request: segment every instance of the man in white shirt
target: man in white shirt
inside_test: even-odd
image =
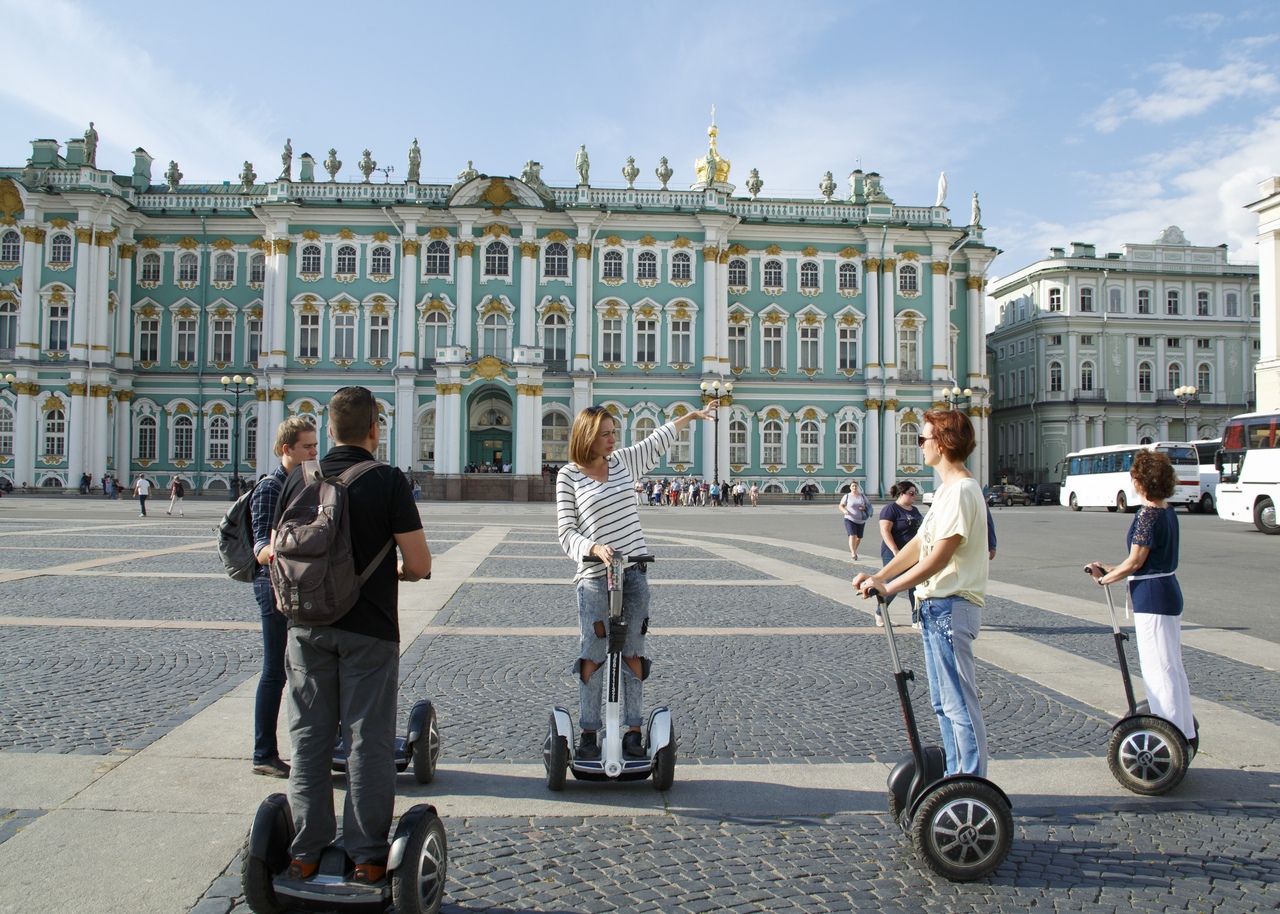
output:
[[[149,496],[152,484],[145,475],[140,475],[135,482],[134,488],[134,492],[139,501],[140,509],[140,517],[147,517],[146,500]]]

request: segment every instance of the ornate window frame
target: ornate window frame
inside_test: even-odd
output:
[[[182,298],[168,307],[170,327],[169,338],[169,357],[164,363],[184,370],[195,366],[202,356],[199,350],[199,325],[203,317],[196,303],[187,298]],[[180,358],[179,337],[183,331],[181,324],[186,321],[192,321],[194,325],[191,358],[186,360]]]
[[[652,371],[664,362],[664,343],[663,309],[655,300],[646,297],[631,305],[630,338],[632,344],[630,348],[632,356],[630,362],[643,371]],[[653,360],[642,359],[643,352],[640,339],[642,322],[652,322]]]
[[[202,282],[203,267],[199,250],[179,248],[174,254],[174,284],[177,288],[188,290],[196,288]],[[194,262],[194,274],[183,272]]]
[[[205,315],[206,325],[206,350],[205,357],[208,364],[219,370],[227,369],[236,363],[237,341],[237,330],[239,307],[224,298],[220,298],[207,306]],[[230,321],[230,359],[226,361],[215,360],[215,324],[219,321]]]
[[[800,260],[797,266],[797,288],[801,295],[816,296],[822,294],[825,280],[822,261],[816,257],[810,256]],[[813,285],[805,285],[806,273],[811,273],[815,282]]]
[[[394,362],[396,358],[396,340],[395,301],[385,293],[375,293],[365,297],[361,304],[363,315],[363,329],[360,334],[363,339],[364,360],[375,368],[382,368]],[[375,320],[385,320],[386,344],[384,356],[376,356],[374,342]]]
[[[866,467],[864,454],[865,440],[865,411],[853,405],[847,405],[839,410],[835,415],[832,423],[836,432],[836,443],[835,462],[842,472],[853,475],[859,467]],[[854,438],[853,447],[853,463],[840,463],[842,445],[840,439],[841,430],[847,424],[852,426]]]
[[[45,268],[57,272],[67,271],[74,267],[77,259],[77,241],[70,229],[55,229],[48,232],[45,247]],[[54,261],[53,257],[56,241],[61,238],[65,238],[69,247],[69,254],[66,261]]]
[[[910,300],[918,298],[922,295],[924,285],[922,265],[919,259],[919,255],[914,251],[905,251],[899,253],[896,258],[895,269],[895,281],[896,297],[903,299]]]
[[[135,400],[131,405],[132,419],[132,445],[131,452],[134,456],[134,461],[145,469],[160,460],[162,421],[166,414],[150,399]],[[142,446],[143,420],[150,420],[152,435],[152,451],[150,456],[144,456]]]
[[[415,342],[419,355],[419,365],[434,365],[436,358],[436,351],[427,349],[427,327],[429,323],[437,327],[443,324],[445,331],[445,340],[442,345],[449,346],[454,338],[455,306],[447,296],[426,294],[416,306],[416,338]],[[428,315],[443,314],[443,321],[428,320]]]
[[[137,256],[137,286],[148,290],[157,288],[163,281],[163,266],[165,259],[163,253],[157,250],[149,250],[143,249]],[[146,278],[146,266],[153,257],[157,266],[154,278]]]
[[[685,474],[694,465],[697,448],[697,438],[694,432],[694,423],[690,423],[678,433],[671,447],[663,457],[663,463],[674,473]],[[684,400],[677,400],[667,405],[662,411],[665,416],[665,422],[670,422],[689,412],[697,410],[699,406]]]
[[[737,327],[744,327],[743,344],[745,358],[742,366],[734,366],[730,361],[730,370],[736,376],[751,371],[752,361],[751,357],[753,328],[752,323],[756,314],[738,301],[729,306],[727,319],[730,328]],[[729,340],[732,344],[732,336]]]
[[[894,321],[895,328],[894,343],[894,363],[900,379],[907,380],[906,372],[915,372],[924,378],[923,367],[925,363],[924,352],[926,342],[929,338],[927,334],[928,320],[922,312],[914,309],[906,309],[895,314]],[[915,345],[916,366],[912,368],[905,365],[902,358],[904,337],[903,330],[917,330]]]
[[[167,444],[166,455],[169,464],[182,470],[196,461],[196,449],[199,445],[198,436],[201,424],[198,420],[199,412],[195,402],[185,398],[177,398],[172,400],[164,407]],[[178,452],[177,436],[179,428],[190,425],[190,457],[184,456]]]
[[[418,269],[420,281],[442,280],[450,284],[454,282],[456,271],[456,246],[458,239],[443,228],[438,227],[430,230],[426,236],[420,237],[421,251]],[[445,273],[428,273],[426,269],[428,256],[444,257]],[[430,252],[431,245],[442,244],[445,248],[444,254]]]
[[[317,236],[313,238],[306,238],[298,245],[295,260],[295,274],[298,279],[305,282],[315,282],[323,278],[326,272],[327,245]],[[306,269],[308,257],[308,252],[312,248],[316,252],[314,265],[318,268],[314,271]]]
[[[550,282],[560,282],[570,286],[574,283],[575,259],[572,241],[565,233],[557,230],[539,239],[541,249],[539,259],[539,284],[544,285]],[[556,245],[564,249],[565,272],[563,276],[549,274],[548,269],[551,256],[551,248]]]
[[[760,458],[759,465],[766,472],[775,473],[788,467],[789,432],[792,424],[793,413],[778,404],[769,404],[760,408],[755,415],[758,421],[757,434]],[[771,422],[777,422],[780,427],[780,438],[778,444],[780,461],[769,460],[773,455],[766,449],[771,446],[764,440]]]
[[[514,319],[516,311],[515,306],[506,295],[499,294],[491,294],[483,297],[475,307],[475,332],[474,351],[478,356],[493,355],[508,363],[512,357],[514,342],[518,328]],[[506,343],[498,347],[498,353],[489,352],[484,344],[485,322],[492,315],[500,315],[504,323]]]
[[[244,341],[245,365],[251,369],[256,368],[264,355],[269,355],[262,349],[266,338],[264,322],[264,302],[260,297],[245,304],[241,310],[241,317],[243,324],[242,330]],[[250,344],[255,334],[252,326],[255,321],[259,325],[256,332],[257,340],[257,358],[251,358],[252,348]]]
[[[797,453],[797,467],[810,474],[820,471],[826,463],[826,436],[829,414],[817,406],[810,405],[798,408],[794,416],[794,423],[796,427]],[[816,450],[816,461],[805,461],[802,451],[806,426],[812,422],[817,435]]]
[[[628,318],[631,308],[619,298],[609,297],[600,301],[595,305],[596,317],[596,351],[597,357],[593,362],[606,370],[615,371],[622,368],[628,361],[626,342],[628,336]],[[614,353],[620,357],[616,360],[606,360],[604,340],[606,331],[605,324],[607,320],[621,320],[620,335],[621,353]]]
[[[239,273],[238,255],[234,249],[219,249],[212,255],[213,287],[220,290],[230,289],[236,284]],[[229,270],[223,269],[229,265]]]
[[[149,369],[165,362],[163,346],[164,332],[164,317],[166,310],[151,298],[142,298],[132,306],[133,317],[131,328],[133,337],[131,352],[136,367]],[[143,328],[143,321],[155,321],[155,360],[140,359]]]
[[[847,378],[865,369],[863,362],[864,348],[863,329],[865,325],[865,314],[851,304],[834,313],[836,330],[835,371]],[[844,341],[841,336],[852,331],[854,350],[854,367],[841,367],[841,351]]]
[[[810,377],[823,372],[825,361],[825,326],[828,315],[815,305],[809,304],[795,314],[796,338],[796,370]],[[803,330],[812,330],[816,328],[816,344],[817,366],[803,367],[802,348],[805,342]]]
[[[789,342],[787,329],[792,316],[775,302],[763,309],[758,315],[760,327],[759,340],[760,370],[774,376],[787,373],[789,363]],[[779,347],[780,365],[770,366],[765,356],[766,346],[770,343],[766,329],[779,328]]]
[[[21,266],[24,244],[22,237],[16,228],[6,227],[0,228],[0,269],[16,269]]]
[[[686,288],[697,282],[697,273],[691,248],[681,248],[674,245],[667,250],[667,280],[669,284],[679,288]],[[676,276],[677,264],[687,264],[689,274],[687,278]]]
[[[610,235],[604,240],[597,243],[597,277],[599,282],[607,286],[616,287],[628,281],[628,250],[622,239],[615,235]],[[607,275],[606,267],[610,264],[617,264],[618,276]]]
[[[513,263],[518,253],[513,240],[507,234],[498,236],[485,236],[480,243],[479,276],[479,285],[485,285],[491,282],[512,285],[514,274]],[[506,271],[490,273],[488,268],[491,249],[494,257],[505,257]],[[495,248],[500,245],[506,254],[499,254]]]
[[[727,280],[728,291],[730,295],[740,295],[745,294],[750,290],[751,268],[751,260],[745,256],[732,256],[728,263]],[[740,269],[742,282],[738,283],[733,282],[735,269]]]
[[[293,344],[290,350],[294,360],[303,367],[314,367],[322,360],[324,349],[324,332],[325,314],[329,305],[323,298],[311,293],[301,293],[292,299],[291,306],[293,313]],[[303,325],[302,320],[304,315],[316,315],[315,329],[317,336],[314,355],[303,355],[301,346]]]
[[[331,279],[339,283],[352,283],[359,279],[360,261],[360,243],[352,236],[351,238],[340,238],[330,243],[333,247],[332,266],[333,264]],[[344,249],[350,249],[350,271],[344,270],[343,253]]]
[[[348,293],[340,293],[327,301],[326,315],[328,319],[328,360],[339,367],[349,367],[360,359],[361,325],[360,313],[361,309],[360,302]],[[349,355],[339,356],[337,349],[339,338],[339,318],[350,315],[352,319],[351,334],[352,351]],[[321,357],[323,360],[325,349],[321,348]]]
[[[554,402],[544,402],[539,420],[539,444],[540,464],[545,465],[569,462],[569,449],[573,418],[569,409],[565,404]],[[545,450],[547,446],[546,431],[547,427],[546,420],[552,415],[564,421],[565,438],[563,443],[564,453],[563,462],[557,456],[549,459]],[[553,446],[560,447],[560,443],[556,442]]]
[[[365,278],[376,283],[386,283],[392,281],[397,274],[397,262],[396,251],[397,245],[386,232],[380,231],[374,234],[369,242],[364,245],[365,253]],[[387,269],[383,272],[377,272],[375,263],[380,251],[386,251]]]
[[[779,251],[760,257],[761,290],[767,295],[775,296],[787,293],[787,258]],[[769,264],[776,262],[779,269],[779,284],[770,284]]]
[[[681,297],[673,299],[662,308],[666,319],[665,339],[668,366],[678,371],[687,371],[697,364],[698,316],[700,309],[691,299]],[[675,321],[689,321],[689,361],[676,361]]]
[[[554,297],[547,295],[535,308],[537,341],[544,354],[544,363],[554,359],[547,344],[546,330],[548,321],[551,316],[556,316],[564,321],[565,340],[564,359],[567,368],[572,364],[574,332],[574,306],[567,296]]]
[[[727,413],[725,424],[729,442],[728,452],[730,469],[734,475],[741,474],[747,467],[754,466],[752,459],[752,440],[751,429],[753,416],[750,410],[739,404],[731,404],[725,412]],[[740,423],[743,427],[742,432],[743,436],[742,447],[744,460],[737,462],[733,461],[734,453],[734,426]]]

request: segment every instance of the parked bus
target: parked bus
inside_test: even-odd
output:
[[[1280,412],[1257,413],[1236,416],[1230,420],[1224,432],[1217,461],[1221,479],[1215,490],[1219,517],[1229,520],[1254,524],[1263,533],[1274,535],[1280,532],[1276,516],[1276,505],[1280,500]]]
[[[1203,513],[1214,513],[1216,506],[1216,487],[1220,481],[1220,474],[1217,467],[1217,454],[1221,447],[1221,438],[1197,441],[1193,444],[1198,454],[1200,488],[1199,511]]]
[[[1175,494],[1166,501],[1172,505],[1198,506],[1200,499],[1198,454],[1193,444],[1174,442],[1158,442],[1144,445],[1120,445],[1089,448],[1068,455],[1064,460],[1065,472],[1060,489],[1060,503],[1078,511],[1086,507],[1105,507],[1110,511],[1135,512],[1141,503],[1134,488],[1130,472],[1134,456],[1141,450],[1155,450],[1165,453],[1172,463],[1178,478]]]

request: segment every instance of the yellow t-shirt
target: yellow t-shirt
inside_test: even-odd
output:
[[[987,516],[981,488],[973,478],[965,478],[956,483],[945,485],[935,494],[934,503],[923,521],[919,534],[921,561],[930,554],[936,542],[960,534],[960,545],[944,568],[917,586],[916,593],[918,600],[936,597],[959,596],[978,606],[984,606],[989,570]]]

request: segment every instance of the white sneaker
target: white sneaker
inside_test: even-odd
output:
[[[917,621],[912,623],[912,628],[916,630],[922,630],[921,622]]]
[[[875,625],[878,627],[884,627],[884,620],[882,616],[878,615],[875,618]]]

